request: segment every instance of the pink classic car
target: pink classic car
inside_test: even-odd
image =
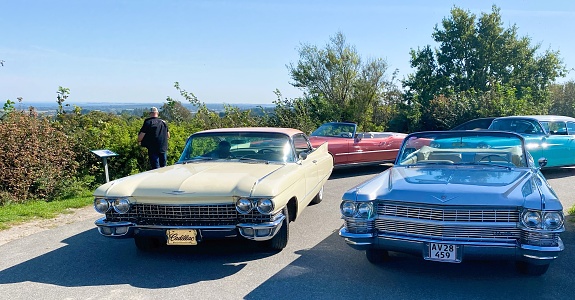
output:
[[[334,166],[338,167],[368,164],[374,164],[390,162],[394,162],[404,139],[407,134],[392,132],[357,132],[357,124],[348,122],[330,122],[322,125],[310,134],[310,140],[312,146],[317,147],[328,141],[328,150],[334,158]]]

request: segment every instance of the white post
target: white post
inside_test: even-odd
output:
[[[107,158],[105,157],[103,157],[103,162],[105,170],[106,182],[109,182],[109,176],[108,169]]]

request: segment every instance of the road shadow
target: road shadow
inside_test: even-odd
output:
[[[276,253],[263,251],[255,242],[241,239],[206,241],[197,247],[163,247],[151,253],[143,253],[137,250],[132,239],[113,240],[100,236],[95,228],[63,240],[68,245],[1,271],[0,272],[0,284],[20,283],[28,281],[67,287],[102,286],[127,284],[136,287],[154,289],[176,287],[204,281],[221,279],[239,272],[250,261],[274,255]]]
[[[546,179],[556,179],[570,177],[575,176],[575,168],[569,167],[558,167],[556,168],[542,169],[541,171],[543,175],[544,175]]]
[[[567,233],[562,234],[566,249],[551,266],[547,274],[539,277],[526,276],[516,272],[514,261],[465,261],[459,264],[442,263],[426,261],[419,257],[391,252],[391,259],[382,265],[371,265],[365,257],[365,252],[355,250],[348,246],[336,232],[311,249],[299,251],[300,257],[247,295],[245,299],[264,299],[273,294],[273,299],[467,299],[572,299],[573,279],[575,275],[575,234],[574,223],[570,222]]]
[[[392,165],[388,164],[379,164],[377,165],[369,165],[363,166],[349,167],[335,168],[332,173],[329,179],[339,179],[359,176],[379,174],[387,169]]]

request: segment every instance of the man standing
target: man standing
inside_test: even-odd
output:
[[[140,145],[148,149],[148,153],[150,165],[150,169],[154,169],[166,166],[168,142],[170,136],[167,124],[166,122],[158,117],[159,113],[157,107],[151,107],[149,113],[149,118],[145,119],[144,123],[138,135],[138,141]]]

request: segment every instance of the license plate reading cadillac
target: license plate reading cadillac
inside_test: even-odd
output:
[[[166,235],[167,233],[167,245],[197,245],[197,242],[196,237],[197,233],[196,230],[185,230],[179,229],[177,230],[167,230]]]
[[[458,262],[457,255],[457,245],[430,243],[428,244],[429,250],[429,260],[439,261],[446,262]]]

